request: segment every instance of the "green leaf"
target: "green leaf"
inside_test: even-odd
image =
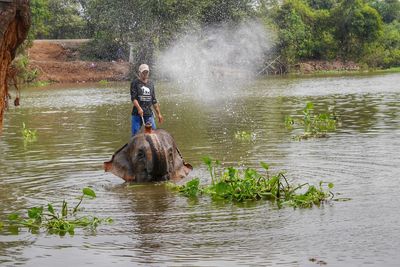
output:
[[[312,102],[311,102],[307,102],[306,104],[306,108],[304,109],[309,110],[314,108],[314,106]]]
[[[67,203],[64,199],[62,206],[62,215],[63,217],[67,216],[68,212]]]
[[[187,181],[186,187],[193,187],[198,188],[199,184],[200,184],[200,182],[199,178],[196,178],[192,180],[188,182]]]
[[[324,113],[319,115],[319,119],[324,121],[329,119],[329,114]]]
[[[96,196],[95,192],[90,188],[83,188],[83,194],[90,197],[95,198]]]
[[[109,217],[107,217],[104,221],[109,224],[113,223],[113,219]]]
[[[34,207],[28,210],[28,217],[32,219],[35,219],[41,217],[41,216],[43,212],[43,207]]]
[[[216,184],[215,189],[216,194],[219,195],[223,196],[227,193],[228,189],[228,185],[227,184],[223,182],[218,182],[220,183]]]
[[[328,186],[329,189],[331,189],[335,186],[334,185],[333,183],[329,183]]]
[[[54,215],[55,213],[53,206],[49,203],[48,204],[48,211],[52,214]]]
[[[205,157],[202,158],[202,159],[204,163],[208,166],[210,166],[212,163],[212,158],[211,158],[207,156]]]
[[[8,215],[8,219],[14,221],[19,219],[19,214],[15,213],[10,214]]]
[[[268,164],[264,162],[260,162],[260,165],[266,170],[270,169],[269,168],[269,164]]]
[[[68,230],[68,233],[72,236],[73,236],[75,232],[74,231],[74,227],[70,227]]]
[[[228,176],[232,179],[234,178],[237,172],[237,171],[236,169],[232,167],[229,167],[227,168],[228,172]]]
[[[199,178],[196,178],[186,183],[180,190],[180,192],[184,194],[184,195],[189,197],[193,197],[197,196],[197,195],[199,191],[199,186],[200,182]]]

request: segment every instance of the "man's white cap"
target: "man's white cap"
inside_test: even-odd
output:
[[[139,73],[143,73],[142,72],[147,70],[149,73],[149,66],[146,64],[141,64],[139,67]]]

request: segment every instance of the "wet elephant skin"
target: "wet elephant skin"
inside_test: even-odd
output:
[[[142,132],[136,135],[126,144],[114,153],[111,160],[104,163],[104,168],[106,172],[110,172],[129,182],[149,182],[171,180],[178,181],[186,177],[193,167],[184,161],[180,153],[172,136],[167,131],[160,129]]]

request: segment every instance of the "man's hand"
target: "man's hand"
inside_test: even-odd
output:
[[[143,116],[143,109],[139,107],[138,109],[138,113],[142,118]]]
[[[164,120],[162,115],[160,114],[158,114],[158,120],[160,124],[162,124]]]

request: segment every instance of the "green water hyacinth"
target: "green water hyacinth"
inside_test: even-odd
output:
[[[42,228],[47,229],[47,232],[51,234],[56,234],[63,236],[67,233],[73,235],[76,228],[88,228],[95,231],[95,228],[102,223],[112,223],[113,219],[109,218],[102,219],[95,216],[88,216],[78,217],[78,212],[83,199],[94,199],[96,196],[95,192],[90,188],[83,188],[82,195],[78,198],[79,201],[72,209],[68,208],[68,203],[64,200],[59,211],[56,210],[52,204],[48,203],[46,207],[42,206],[28,208],[27,217],[23,217],[17,213],[13,213],[8,216],[8,224],[0,223],[0,230],[7,228],[12,232],[17,233],[20,228],[28,228],[33,233],[39,233]]]
[[[32,130],[27,128],[24,122],[22,124],[22,133],[24,140],[24,142],[33,142],[37,140],[37,134],[36,130]]]
[[[338,124],[338,116],[334,112],[328,113],[314,114],[314,104],[311,102],[307,102],[305,107],[302,112],[303,114],[302,118],[294,118],[290,116],[285,116],[285,124],[287,128],[291,130],[296,126],[302,127],[304,129],[304,133],[293,137],[298,140],[313,138],[318,138],[327,137],[329,132],[335,131]]]
[[[261,165],[265,170],[265,174],[261,174],[254,169],[248,168],[244,170],[240,170],[232,167],[224,168],[218,173],[216,167],[220,166],[220,162],[207,157],[203,159],[209,170],[212,180],[211,185],[200,185],[200,179],[196,178],[188,182],[184,185],[179,185],[169,184],[170,187],[187,197],[197,197],[201,195],[207,195],[216,200],[229,200],[235,202],[241,202],[259,200],[263,199],[275,201],[279,206],[286,205],[299,208],[307,208],[318,205],[334,197],[334,194],[329,190],[333,188],[333,183],[328,183],[320,182],[318,186],[314,186],[307,183],[295,186],[291,185],[286,178],[284,172],[279,172],[274,175],[269,175],[269,165],[262,162]]]

